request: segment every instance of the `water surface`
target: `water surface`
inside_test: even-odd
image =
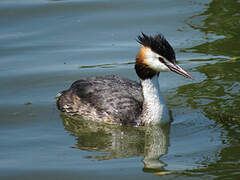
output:
[[[240,81],[239,76],[240,70],[240,38],[239,34],[240,24],[240,4],[238,0],[218,1],[118,1],[89,1],[73,0],[53,1],[41,0],[37,1],[29,0],[1,0],[0,5],[0,80],[1,84],[0,105],[0,134],[0,177],[4,179],[81,179],[131,178],[147,179],[240,179],[240,138],[240,96]],[[69,87],[72,82],[82,77],[101,75],[114,74],[134,80],[138,80],[132,67],[139,47],[135,39],[142,31],[148,34],[163,33],[175,49],[179,64],[194,76],[194,80],[188,80],[173,73],[162,73],[159,80],[162,92],[173,115],[173,122],[166,126],[142,128],[120,127],[92,123],[69,118],[61,115],[55,106],[55,95],[60,91]]]

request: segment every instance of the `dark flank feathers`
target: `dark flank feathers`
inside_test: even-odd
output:
[[[146,34],[142,33],[142,37],[140,34],[137,38],[137,42],[138,42],[144,46],[151,48],[151,50],[165,58],[171,62],[175,64],[176,62],[175,53],[172,47],[164,37],[162,34],[158,34],[153,37],[151,36],[147,36]]]
[[[57,100],[57,105],[58,109],[70,115],[82,118],[88,120],[103,122],[107,122],[111,124],[137,124],[141,114],[142,110],[143,99],[141,86],[137,82],[129,80],[112,75],[109,76],[85,78],[74,82],[68,90],[64,91],[60,95]]]

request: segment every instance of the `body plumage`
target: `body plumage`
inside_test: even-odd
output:
[[[69,90],[63,91],[57,101],[58,109],[69,114],[70,115],[79,117],[88,120],[118,124],[136,124],[140,115],[142,111],[143,98],[142,93],[141,86],[137,82],[126,79],[113,75],[108,76],[92,77],[82,79],[77,81],[72,84]]]

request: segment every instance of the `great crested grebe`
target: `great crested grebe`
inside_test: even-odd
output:
[[[145,35],[143,32],[142,35],[138,36],[137,41],[142,45],[136,57],[135,70],[140,80],[140,84],[134,81],[118,77],[114,75],[98,77],[91,77],[78,80],[74,82],[68,90],[63,91],[57,95],[57,106],[59,110],[71,116],[87,120],[110,123],[111,124],[115,124],[141,126],[149,124],[154,124],[164,122],[168,122],[170,119],[168,109],[160,91],[158,79],[160,72],[165,71],[173,71],[187,78],[193,78],[189,74],[176,64],[175,53],[173,49],[166,39],[160,33],[153,37]]]

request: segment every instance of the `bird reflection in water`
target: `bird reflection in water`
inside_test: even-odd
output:
[[[167,172],[164,167],[168,165],[158,159],[163,155],[167,154],[168,150],[169,143],[170,123],[152,126],[134,127],[121,126],[111,125],[103,123],[98,123],[90,121],[81,120],[72,118],[62,114],[61,116],[65,128],[71,135],[75,136],[77,141],[74,147],[82,150],[86,150],[91,152],[95,151],[99,155],[91,156],[86,157],[101,160],[106,160],[139,156],[143,156],[142,161],[144,165],[143,172],[149,172],[159,174]]]

